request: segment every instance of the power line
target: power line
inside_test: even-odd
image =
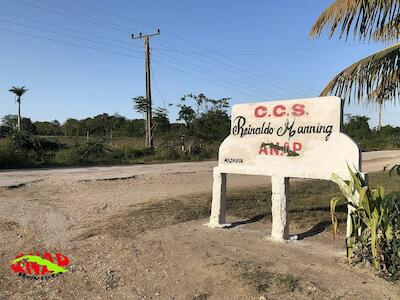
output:
[[[114,47],[126,50],[133,51],[137,53],[141,53],[141,51],[133,50],[131,48],[125,47],[120,46],[107,43],[90,39],[84,38],[69,34],[62,33],[57,31],[50,30],[34,26],[21,23],[3,19],[0,18],[0,22],[4,22],[30,28],[47,32],[54,34],[61,35],[69,37],[80,40],[86,41],[103,45],[110,47]],[[175,64],[179,66],[184,68],[188,68],[196,72],[209,77],[209,74],[195,68],[191,68],[184,65],[164,58],[157,55],[154,55],[161,60],[170,63]],[[239,86],[258,92],[254,89],[252,89],[239,83],[232,83],[224,79],[217,79],[230,85]],[[236,80],[230,77],[226,77],[232,80]],[[270,94],[268,96],[273,98]],[[215,76],[215,73],[212,74]]]
[[[97,7],[92,6],[85,3],[81,3],[80,1],[72,0],[68,0],[73,3],[74,3],[83,7],[90,8],[88,9],[98,11],[104,14],[113,16],[124,20],[129,22],[133,23],[150,28],[151,29],[156,29],[156,27],[140,22],[114,13],[109,11],[104,10]]]
[[[160,65],[165,66],[169,68],[185,74],[190,76],[201,80],[224,88],[230,90],[235,91],[243,95],[249,96],[249,97],[258,99],[258,97],[247,93],[237,89],[233,88],[220,84],[218,84],[213,81],[194,75],[190,73],[168,65],[164,63],[160,62],[157,63]],[[259,102],[259,99],[258,100]]]
[[[4,28],[0,28],[0,32],[1,31],[27,36],[38,39],[45,40],[77,47],[89,49],[107,53],[116,54],[122,56],[134,58],[142,60],[144,58],[123,53],[105,49],[73,43],[52,38],[45,37],[18,31],[6,29]],[[235,88],[228,87],[228,86],[217,83],[206,78],[201,77],[180,69],[176,67],[174,67],[162,62],[155,61],[160,65],[195,78],[226,89],[229,90],[235,91],[243,95],[249,96],[253,98],[258,98],[255,96],[242,91]]]
[[[102,20],[102,19],[89,16],[85,14],[75,12],[69,9],[70,11],[82,16],[90,18],[94,20],[98,20],[113,25],[111,26],[120,27],[117,29],[112,27],[97,23],[90,22],[89,21],[78,18],[78,20],[88,22],[92,24],[109,28],[127,33],[128,32],[120,29],[121,28],[128,30],[131,28],[118,25],[118,24]],[[117,16],[126,20],[137,23],[144,25],[142,26],[153,27],[143,23],[134,21],[130,19],[119,16],[113,13],[106,12],[100,9],[95,8],[89,5],[83,4],[79,2],[70,0],[72,2],[92,9],[97,10],[110,15]],[[278,88],[279,89],[286,91],[289,89],[293,89],[293,87],[290,87],[290,82],[285,82],[284,86],[279,85],[275,83],[271,83],[269,78],[262,76],[267,79],[269,84]],[[67,10],[67,8],[58,6],[42,0],[36,0],[43,3],[49,6],[55,7],[59,9]],[[25,5],[29,5],[39,9],[43,9],[44,10],[49,11],[48,9],[38,6],[28,4],[19,0],[12,0]],[[241,71],[247,72],[247,70],[230,65],[224,62],[219,62],[219,63]],[[65,14],[52,10],[50,12],[77,19],[77,18],[70,15]],[[259,81],[259,75],[252,75],[257,79],[254,79]],[[309,92],[304,93],[304,91],[299,94],[307,95],[307,97]],[[296,89],[296,93],[300,92],[298,86]],[[211,59],[204,55],[200,55],[207,59]],[[193,56],[194,59],[198,59],[197,57]],[[262,84],[266,84],[263,81]],[[207,49],[211,51],[213,50]],[[180,48],[184,49],[183,47]]]
[[[23,2],[19,0],[12,0],[12,1],[26,5],[31,6],[35,8],[40,9],[47,11],[50,11],[51,13],[58,14],[84,22],[91,24],[95,24],[95,25],[113,29],[116,30],[121,31],[120,29],[116,29],[112,27],[97,23],[89,21],[79,18],[66,14],[56,11],[47,9],[40,6],[30,4]],[[40,0],[36,0],[45,3],[50,6],[52,6],[57,7],[57,8],[66,10],[66,9],[61,7],[52,5],[47,2]],[[98,20],[102,20],[98,18],[93,18],[92,19]],[[282,89],[286,90],[287,88],[278,87]],[[78,15],[86,16],[88,16],[84,14],[80,14]],[[122,30],[122,32],[127,33],[127,31]],[[122,28],[128,28],[126,27],[118,26]],[[107,22],[114,25],[116,23],[113,23]],[[200,60],[194,56],[192,57],[196,59],[197,59]],[[274,84],[269,83],[273,86]],[[207,62],[207,61],[202,60],[202,61]],[[263,84],[265,84],[264,81]]]
[[[79,30],[73,29],[75,28],[67,27],[63,26],[52,23],[44,22],[44,21],[31,18],[14,14],[2,11],[0,11],[0,14],[6,15],[37,23],[54,27],[86,35],[92,36],[103,39],[122,44],[129,45],[132,47],[139,48],[143,48],[137,45],[133,45],[125,41],[118,40],[114,39],[104,36],[91,33]]]
[[[268,83],[280,88],[279,89],[287,90],[290,89],[295,90],[301,94],[305,95],[309,93],[308,88],[303,88],[295,86],[291,82],[286,79],[282,77],[281,77],[280,81],[284,81],[285,86],[279,86],[281,85],[276,82],[271,84],[271,78],[266,77],[261,74],[253,72],[250,72],[242,67],[238,66],[235,66],[229,63],[219,60],[217,60],[213,59],[212,61],[233,69],[236,73],[238,71],[242,72],[246,72],[248,76],[250,74],[256,80],[260,81],[260,77],[264,78],[264,79],[268,80]],[[229,59],[234,60],[233,58],[229,58],[228,56],[221,54],[216,53],[217,54],[215,55],[222,56]],[[209,57],[201,53],[197,54],[205,58],[209,60]],[[182,49],[182,50],[186,50],[185,48],[178,45],[178,47]],[[159,42],[163,43],[164,41],[160,38]],[[269,75],[273,77],[278,77],[278,75],[273,75]],[[246,65],[249,66],[247,67],[254,68],[254,67],[250,65]],[[184,52],[183,53],[183,54],[188,55],[190,55]],[[168,46],[165,47],[169,48]],[[242,64],[244,63],[239,63]]]
[[[57,11],[51,10],[38,6],[19,1],[20,0],[12,0],[15,1],[15,2],[30,6],[47,11],[58,14],[85,22],[108,28],[125,32],[125,31],[101,24],[92,22],[82,19],[66,14],[61,13]],[[56,7],[60,9],[66,10],[66,8],[65,7],[55,6],[45,1],[40,0],[36,0],[40,2],[45,3],[50,6]],[[279,86],[275,84],[271,84],[269,81],[269,84],[279,88],[280,89],[284,90],[288,90],[288,84],[286,83],[285,87]],[[84,14],[78,13],[79,15],[91,18],[91,19],[103,21],[102,19],[92,17]],[[117,26],[120,28],[127,28],[114,23],[108,22],[107,23],[112,25],[113,26]],[[232,66],[223,62],[222,64],[224,64],[231,67],[232,68],[244,70],[243,68],[240,68]],[[210,59],[208,57],[203,55],[206,59]],[[131,23],[133,21],[129,19]],[[75,3],[77,3],[76,0]],[[244,71],[247,72],[247,70]],[[265,84],[264,81],[263,84]],[[116,14],[111,14],[114,15]]]
[[[46,1],[41,0],[35,0],[51,7],[54,7],[61,10],[67,10],[79,16],[85,17],[92,20],[103,22],[110,25],[107,26],[111,26],[122,29],[123,30],[127,30],[127,32],[135,31],[135,29],[134,28],[122,26],[118,24],[102,19],[90,16],[90,15],[85,14],[72,10],[69,8],[64,7],[57,5],[53,4],[55,3],[50,3]]]
[[[53,10],[39,6],[33,4],[27,3],[17,0],[10,0],[8,1],[13,1],[23,5],[28,6],[45,11],[55,14],[57,14],[74,19],[79,21],[82,22],[95,25],[114,30],[125,33],[125,34],[129,34],[129,31],[123,30],[110,26],[102,24],[101,24],[87,20],[77,17],[67,14],[54,10]]]
[[[119,46],[117,45],[106,43],[90,39],[84,38],[69,34],[62,33],[60,32],[42,28],[17,22],[12,21],[3,19],[0,19],[0,22],[6,22],[8,23],[35,29],[59,35],[67,36],[72,38],[99,44],[122,49],[132,51],[139,53],[139,51],[132,50],[131,48]],[[184,68],[188,66],[186,66],[172,61],[156,55],[154,55],[164,61],[171,63],[176,64]],[[249,85],[243,86],[240,82],[236,82],[232,85],[237,86],[241,86],[247,89],[253,90],[257,93],[260,92],[255,89],[249,88]],[[192,70],[206,76],[210,75],[198,69],[194,68],[189,68]],[[236,81],[234,78],[227,76],[223,74],[219,73],[224,78],[227,78],[231,80]],[[228,84],[233,84],[225,79],[218,79]],[[213,71],[213,76],[219,74]],[[273,96],[265,94],[267,96],[273,98]],[[19,16],[18,16],[20,18],[24,18]],[[90,34],[89,32],[85,34]],[[192,65],[197,66],[193,64],[189,64]],[[47,23],[51,25],[53,24]],[[261,93],[264,94],[266,93]]]
[[[159,51],[176,52],[181,53],[183,52],[195,54],[214,54],[219,53],[229,55],[259,55],[269,53],[275,53],[282,54],[282,52],[294,53],[305,52],[312,52],[321,50],[332,49],[344,48],[353,47],[359,46],[361,44],[355,44],[339,45],[335,45],[316,47],[309,47],[287,48],[263,49],[259,49],[237,50],[238,51],[230,50],[185,50],[169,48],[153,48],[153,50]],[[361,43],[362,44],[366,43]]]
[[[289,83],[291,83],[300,87],[302,87],[302,89],[310,90],[314,90],[314,89],[303,85],[291,80],[285,78],[279,75],[274,74],[266,71],[265,70],[261,70],[261,72],[267,74],[272,77],[280,78],[280,79]],[[216,55],[223,57],[226,59],[234,61],[242,65],[245,65],[253,69],[260,69],[249,64],[227,56],[223,54],[216,53]],[[195,46],[200,47],[209,51],[214,51],[208,48],[197,44],[179,36],[175,34],[171,33],[169,33],[186,42],[195,45]],[[182,47],[181,47],[179,48],[186,49]],[[268,78],[264,76],[263,76],[261,77]]]
[[[18,31],[2,28],[0,28],[1,31],[23,35],[31,37],[38,39],[50,41],[69,45],[71,46],[80,47],[93,50],[109,53],[125,56],[127,56],[138,59],[142,60],[142,57],[135,56],[133,55],[129,55],[110,50],[104,49],[99,48],[85,45],[73,43],[74,42],[65,41],[52,38],[49,38],[45,37]]]
[[[151,72],[153,75],[153,77],[154,85],[157,91],[163,102],[163,106],[165,110],[166,107],[166,102],[164,97],[160,91],[158,87],[158,86],[154,70],[153,71],[153,66],[149,67],[151,68]]]
[[[249,77],[254,81],[260,82],[260,83],[265,85],[265,81],[260,80],[260,78],[256,76],[251,74],[243,75],[241,73],[237,73],[237,68],[233,67],[229,65],[219,63],[219,68],[217,65],[217,68],[221,69],[221,68],[233,73],[242,77]],[[210,65],[214,67],[216,67],[216,65],[215,64],[203,59],[199,58],[196,57],[190,54],[184,53],[186,56],[194,58]],[[283,87],[274,83],[268,82],[269,85],[286,92],[292,88]],[[299,93],[299,90],[295,90],[296,93]],[[227,78],[231,78],[233,77],[229,77]],[[165,54],[166,53],[162,54],[165,55]],[[273,95],[272,98],[274,98]]]
[[[217,72],[207,73],[198,69],[196,65],[193,65],[196,67],[188,67],[186,62],[185,61],[186,65],[173,61],[166,59],[157,55],[153,54],[153,56],[158,58],[169,63],[172,63],[179,66],[196,72],[209,77],[217,75],[222,76],[220,77],[215,77],[219,80],[233,86],[238,87],[242,87],[246,89],[256,93],[260,93],[260,89],[255,89],[248,85],[242,83],[234,78]],[[259,95],[264,94],[270,98],[274,98],[274,96],[269,95],[264,92],[263,92]],[[221,79],[221,77],[229,79],[231,81],[229,81],[225,79]],[[192,66],[193,64],[188,63]]]
[[[89,8],[93,10],[99,11],[105,14],[111,15],[121,19],[154,29],[155,27],[123,16],[89,5],[81,3],[80,1],[73,0],[69,0],[69,1],[82,6]],[[264,70],[260,71],[270,76],[278,78],[292,84],[299,86],[303,89],[315,91],[314,89],[285,78],[279,75],[273,74]],[[185,42],[196,46],[204,49],[208,51],[214,51],[208,48],[197,44],[193,42],[181,37],[178,35],[164,30],[164,32],[181,40]],[[254,69],[258,69],[257,68],[244,62],[239,61],[235,59],[230,58],[225,55],[216,53],[216,54],[225,58],[225,59],[229,59],[237,62],[238,63],[246,65]],[[185,49],[182,46],[181,48]]]
[[[126,50],[133,51],[137,53],[141,53],[140,51],[136,50],[134,50],[131,48],[115,45],[94,40],[80,37],[73,35],[59,32],[34,26],[16,22],[8,20],[2,19],[0,17],[0,22],[4,22],[16,25],[35,29],[51,33],[65,36],[76,39],[87,41],[92,43],[96,43],[108,46],[115,47]]]
[[[139,51],[132,50],[131,48],[119,46],[94,40],[80,37],[68,34],[66,34],[56,31],[45,29],[38,27],[8,20],[5,20],[0,18],[0,22],[6,22],[8,23],[35,29],[47,32],[54,34],[61,35],[69,37],[76,39],[90,42],[108,46],[109,47],[114,47],[139,53]],[[172,61],[164,58],[157,55],[154,55],[157,57],[161,60],[165,61],[169,63],[175,64],[184,68],[189,68],[186,66]],[[196,72],[206,76],[210,75],[198,69],[188,67]],[[244,86],[239,83],[236,83],[232,84],[232,83],[224,79],[217,79],[231,85],[237,86],[239,85]],[[249,89],[246,85],[245,88]],[[269,95],[269,97],[273,97]],[[253,91],[255,91],[254,88]]]

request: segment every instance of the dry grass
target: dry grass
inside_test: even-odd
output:
[[[233,271],[239,275],[253,290],[259,294],[263,294],[268,292],[268,295],[281,296],[287,293],[291,293],[301,289],[300,284],[302,280],[298,277],[292,274],[286,274],[273,272],[269,271],[268,265],[258,263],[249,261],[237,261],[233,266]]]
[[[128,147],[132,147],[140,149],[144,147],[144,137],[115,137],[112,141],[112,145],[117,148]],[[87,142],[87,138],[84,136],[43,136],[45,139],[64,144],[68,146],[72,146],[76,144],[83,144]],[[99,139],[98,137],[89,137],[89,141],[95,141]],[[107,142],[111,141],[107,138],[100,138]],[[159,139],[156,139],[156,146]]]
[[[188,197],[165,200],[156,202],[134,205],[129,209],[93,225],[89,224],[78,239],[85,239],[97,235],[109,234],[115,237],[133,237],[145,231],[164,227],[189,221],[209,217],[211,202],[211,194],[195,194]],[[289,219],[291,225],[297,224],[314,226],[309,233],[323,231],[330,226],[331,221],[329,207],[329,199],[340,194],[339,190],[333,182],[319,180],[296,181],[290,185],[289,198]],[[271,215],[271,190],[269,186],[264,189],[247,189],[228,192],[227,199],[227,214],[251,221],[259,221]],[[389,177],[388,173],[379,172],[370,174],[371,186],[384,185],[388,192],[398,189],[400,185],[400,176]],[[340,226],[339,230],[343,228],[346,218],[346,207],[342,205],[337,208],[337,215]]]

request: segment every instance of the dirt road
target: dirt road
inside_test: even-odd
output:
[[[42,169],[16,170],[8,170],[0,171],[0,187],[15,187],[47,179],[67,181],[85,181],[127,179],[142,176],[152,176],[183,175],[192,177],[192,182],[197,184],[197,180],[204,178],[204,173],[210,173],[217,164],[217,161],[206,161],[204,162],[175,163],[163,164],[135,165],[123,166],[101,167],[75,168]],[[366,152],[362,154],[363,162],[363,171],[367,172],[380,171],[385,165],[389,166],[400,162],[400,150],[393,150],[391,151],[384,151]],[[254,178],[247,180],[242,177],[239,181],[234,181],[235,185],[240,184],[243,180],[250,185]],[[264,181],[256,180],[257,185]],[[208,182],[211,178],[207,176]]]
[[[212,230],[202,225],[207,221],[209,194],[212,182],[211,170],[215,162],[50,170],[8,171],[0,172],[0,185],[14,188],[0,188],[0,299],[197,299],[258,299],[262,294],[269,299],[395,299],[400,293],[400,286],[391,284],[375,276],[365,268],[351,267],[342,260],[344,251],[342,238],[332,245],[330,232],[326,231],[286,245],[277,245],[266,239],[270,230],[270,218],[224,230]],[[47,281],[34,281],[16,277],[10,269],[10,261],[19,253],[30,253],[39,251],[60,252],[70,257],[69,273]],[[400,151],[369,152],[363,155],[365,171],[369,172],[381,170],[385,164],[400,162]],[[267,188],[268,178],[232,176],[228,179],[230,187],[239,188],[253,186]],[[300,223],[290,223],[291,234],[309,232],[314,226]],[[228,216],[232,220],[238,220],[233,216]]]

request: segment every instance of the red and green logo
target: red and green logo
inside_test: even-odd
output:
[[[11,269],[19,276],[24,278],[35,279],[48,279],[62,274],[68,272],[67,267],[69,263],[69,258],[66,256],[59,253],[51,254],[53,253],[44,252],[42,256],[40,253],[26,255],[20,254],[14,258],[11,265]]]

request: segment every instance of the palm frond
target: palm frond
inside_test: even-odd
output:
[[[370,39],[374,32],[380,32],[384,28],[386,24],[393,22],[394,19],[398,17],[400,10],[400,0],[336,0],[321,14],[311,29],[310,36],[315,37],[320,36],[325,27],[329,27],[329,37],[331,38],[338,28],[340,32],[339,38],[346,38],[353,32],[354,37],[361,40]]]
[[[335,76],[322,91],[321,96],[332,94],[340,97],[345,100],[350,102],[352,96],[359,102],[364,102],[368,101],[370,95],[379,87],[382,89],[387,89],[387,95],[394,103],[398,102],[400,94],[400,44],[396,44],[367,57],[353,64]]]
[[[28,91],[25,86],[20,87],[16,87],[14,86],[8,91],[14,94],[18,97],[20,97]]]
[[[378,85],[372,93],[368,95],[368,101],[370,102],[374,102],[382,104],[385,102],[393,101],[395,98],[394,96],[396,92],[396,88],[395,83],[398,81],[399,77],[399,73],[395,73],[391,76],[390,76],[383,78],[382,82]]]
[[[387,42],[385,43],[396,41],[400,38],[400,14],[393,19],[389,22],[387,23],[381,28],[373,33],[372,38],[372,39],[376,41]]]

